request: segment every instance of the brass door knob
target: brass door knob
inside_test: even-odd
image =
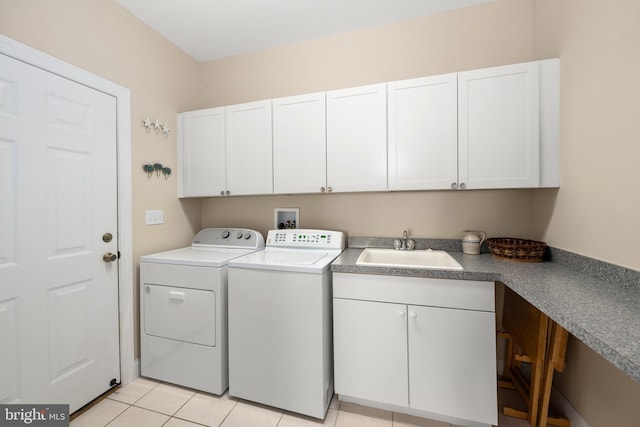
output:
[[[109,252],[104,254],[102,259],[103,259],[104,262],[113,262],[117,260],[117,255]]]

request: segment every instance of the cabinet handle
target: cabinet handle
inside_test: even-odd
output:
[[[327,192],[331,193],[332,191],[332,187],[327,187]]]
[[[323,193],[325,192],[325,188],[323,185],[320,189],[320,192]]]
[[[221,190],[220,193],[221,196],[224,196],[225,195],[223,190]]]
[[[226,195],[229,196],[230,195],[230,191],[228,190],[226,190]]]
[[[465,188],[466,190],[466,185],[465,183],[461,183],[460,185],[460,189],[464,190]]]
[[[405,314],[407,314],[403,311],[399,311],[398,313],[399,317],[405,317]]]
[[[417,313],[413,312],[411,312],[410,311],[409,316],[414,319],[417,318]]]
[[[451,188],[453,189],[457,189],[457,184],[458,183],[454,182],[451,184]]]

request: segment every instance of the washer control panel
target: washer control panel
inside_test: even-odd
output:
[[[335,249],[344,250],[344,233],[338,231],[306,229],[284,229],[282,230],[271,230],[268,232],[266,246],[269,247],[281,247],[315,249]]]

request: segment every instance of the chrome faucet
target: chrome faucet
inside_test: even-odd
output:
[[[415,248],[415,243],[413,239],[408,239],[408,234],[406,230],[404,230],[403,234],[402,239],[395,239],[394,242],[394,249],[397,250],[414,250]]]

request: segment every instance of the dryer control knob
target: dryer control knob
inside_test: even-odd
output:
[[[224,230],[222,233],[223,240],[224,239],[225,239],[229,237],[230,233],[228,230]]]
[[[238,239],[241,239],[243,237],[243,233],[242,232],[238,232],[236,235],[237,240]]]

